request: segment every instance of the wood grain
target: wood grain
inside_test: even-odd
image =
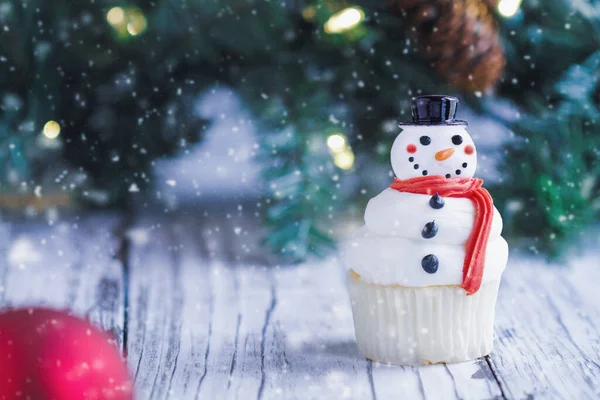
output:
[[[265,338],[265,373],[264,398],[314,398],[323,399],[340,397],[351,398],[371,398],[373,390],[367,371],[367,362],[358,352],[353,340],[352,316],[348,307],[349,301],[341,271],[335,261],[308,263],[300,267],[290,268],[275,268],[269,271],[273,277],[274,295],[277,300]]]
[[[507,398],[595,399],[600,397],[600,303],[597,298],[600,285],[600,274],[597,255],[589,255],[573,259],[569,266],[548,266],[539,260],[523,258],[510,262],[501,287],[500,297],[497,307],[496,330],[497,336],[496,349],[491,357],[492,365],[498,376]]]
[[[366,361],[358,352],[354,340],[352,316],[343,270],[335,258],[292,266],[279,266],[260,246],[256,232],[257,216],[240,205],[200,209],[189,215],[142,218],[133,228],[118,234],[123,218],[105,214],[66,218],[54,223],[18,220],[0,225],[0,306],[5,307],[41,305],[74,311],[115,334],[117,347],[122,345],[127,331],[128,362],[136,378],[137,398],[150,399],[320,399],[342,398],[363,399],[600,399],[600,303],[597,295],[600,282],[597,253],[572,258],[568,267],[550,267],[538,259],[512,257],[501,287],[496,320],[496,348],[490,357],[466,363],[420,367],[394,367]],[[129,286],[123,275],[124,266],[129,268]],[[125,314],[125,296],[129,297],[129,308]]]

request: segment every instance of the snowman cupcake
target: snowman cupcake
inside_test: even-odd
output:
[[[403,365],[461,362],[488,355],[492,350],[495,305],[501,276],[506,266],[508,255],[508,245],[501,236],[502,220],[481,180],[473,177],[477,164],[476,149],[463,121],[454,120],[459,100],[449,96],[420,96],[412,100],[413,123],[401,124],[402,131],[393,144],[391,152],[391,164],[396,177],[390,187],[369,201],[365,213],[365,224],[352,238],[344,250],[344,259],[349,271],[349,284],[357,343],[360,350],[367,358],[380,362]]]

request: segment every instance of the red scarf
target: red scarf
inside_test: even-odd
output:
[[[466,254],[463,266],[463,279],[462,286],[469,296],[475,293],[480,289],[483,274],[486,248],[491,228],[493,216],[493,201],[488,191],[481,187],[484,181],[474,178],[445,178],[441,176],[425,176],[402,180],[395,178],[390,187],[401,192],[434,195],[438,193],[441,197],[468,198],[473,202],[475,209],[475,218],[473,230],[466,243]]]

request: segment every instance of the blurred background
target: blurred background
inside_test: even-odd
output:
[[[13,0],[0,2],[0,206],[7,213],[54,218],[71,209],[120,209],[126,212],[168,213],[184,209],[201,216],[210,206],[244,213],[258,221],[266,248],[292,261],[326,255],[349,230],[360,222],[366,202],[392,182],[388,151],[399,131],[398,122],[410,120],[410,98],[415,95],[437,93],[460,96],[459,117],[468,121],[481,158],[477,175],[483,178],[505,220],[505,233],[511,244],[550,258],[560,257],[577,247],[599,218],[600,68],[600,3],[594,1],[476,0],[313,0],[161,0],[128,2],[109,0]]]

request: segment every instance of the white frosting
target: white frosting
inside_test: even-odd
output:
[[[442,244],[423,239],[408,239],[403,237],[383,236],[378,235],[364,226],[349,240],[344,249],[344,259],[346,266],[360,275],[366,282],[385,285],[395,284],[412,287],[421,287],[439,285],[460,285],[462,281],[462,274],[465,255],[465,247],[460,245]],[[488,242],[485,259],[483,282],[498,280],[505,268],[508,256],[508,245],[502,237],[498,236]],[[435,254],[439,261],[439,267],[436,273],[428,274],[421,266],[421,259],[428,254]]]
[[[459,244],[465,244],[470,234],[474,225],[475,209],[473,204],[468,198],[444,198],[445,203],[444,207],[438,210],[434,209],[429,205],[430,195],[415,194],[402,192],[389,188],[370,200],[365,211],[365,218],[366,226],[373,232],[382,236],[395,236],[418,240],[423,240],[421,232],[426,223],[434,221],[438,227],[438,234],[430,239],[426,239],[428,243]],[[498,211],[494,206],[494,214],[490,236],[490,241],[500,236],[502,229],[502,220]]]
[[[391,162],[395,175],[400,179],[407,179],[418,176],[423,176],[423,170],[430,176],[435,175],[457,177],[473,177],[477,164],[476,149],[473,141],[463,125],[432,125],[430,126],[403,126],[403,130],[394,141],[391,152]],[[446,150],[454,151],[445,160],[437,160],[435,157],[437,153]],[[427,136],[430,140],[429,145],[423,145],[420,140],[422,136]],[[453,136],[461,136],[462,144],[454,144],[452,140]],[[406,147],[413,144],[417,150],[413,153],[409,152]],[[474,153],[466,154],[465,150],[468,146],[472,146]],[[455,172],[459,170],[460,176]],[[464,162],[468,165],[463,167]]]

